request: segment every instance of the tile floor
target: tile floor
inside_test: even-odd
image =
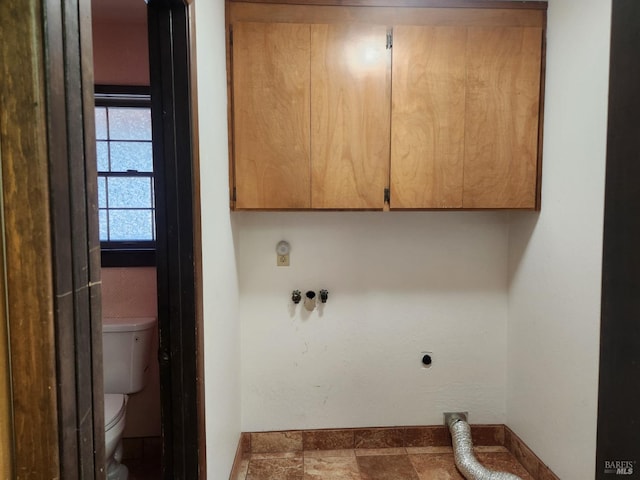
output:
[[[452,447],[436,446],[434,447],[410,447],[367,449],[313,450],[279,453],[252,453],[242,460],[238,474],[233,480],[464,480],[455,467]],[[519,476],[524,480],[534,480],[524,468],[506,448],[501,446],[481,446],[475,448],[476,456],[487,468],[508,472]]]
[[[162,446],[160,437],[147,437],[145,438],[125,438],[123,441],[123,451],[124,457],[122,463],[127,466],[129,473],[129,480],[161,480],[161,464],[162,460],[161,456]]]
[[[161,469],[160,458],[154,460],[144,459],[132,459],[124,460],[123,462],[127,467],[129,471],[129,480],[161,480]]]

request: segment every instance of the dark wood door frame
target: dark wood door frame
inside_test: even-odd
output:
[[[90,0],[45,1],[46,87],[48,118],[49,170],[52,252],[58,385],[58,413],[61,465],[61,478],[83,480],[104,477],[104,415],[100,262],[99,234],[97,213],[97,177],[94,114],[92,36],[90,17]]]
[[[3,408],[1,420],[10,422],[12,445],[4,447],[0,467],[3,476],[20,479],[61,478],[68,480],[104,479],[104,433],[101,343],[100,252],[98,239],[90,0],[26,0],[22,2],[0,2],[0,69],[0,152],[2,212],[0,281],[0,321],[8,325],[11,368],[2,375],[11,382],[10,388],[0,388],[3,398],[10,394],[11,409]],[[189,31],[188,7],[180,1],[149,0],[150,42],[155,107],[153,117],[155,152],[162,166],[156,185],[163,192],[158,203],[158,269],[163,377],[169,386],[163,393],[163,412],[173,420],[164,427],[166,461],[163,478],[194,480],[204,474],[204,463],[199,463],[203,418],[199,363],[200,350],[197,336],[199,251],[197,243],[197,175],[192,143]]]
[[[640,50],[640,3],[636,0],[613,0],[612,18],[605,201],[602,298],[597,448],[596,461],[596,479],[603,480],[625,474],[624,478],[640,478],[640,418],[637,407],[640,401],[640,145],[640,59],[637,55]]]
[[[202,377],[198,360],[201,355],[198,315],[198,268],[200,253],[198,227],[197,173],[193,143],[193,136],[190,20],[188,3],[181,0],[148,0],[148,13],[150,77],[152,105],[153,148],[156,196],[156,256],[157,260],[159,347],[163,446],[163,478],[177,480],[194,480],[204,476],[204,441],[198,437],[205,418],[202,403]]]
[[[92,89],[93,83],[91,43],[90,0],[26,0],[25,2],[0,2],[1,59],[0,88],[0,117],[4,250],[6,263],[5,308],[9,330],[13,434],[11,478],[26,479],[50,478],[79,479],[104,479],[104,421],[103,417],[99,247],[96,209],[95,148]]]

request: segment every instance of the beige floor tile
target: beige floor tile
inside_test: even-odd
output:
[[[261,432],[251,433],[250,440],[252,453],[294,452],[303,450],[302,439],[302,432],[298,431],[284,431],[282,432]]]
[[[494,453],[478,453],[477,456],[478,460],[488,469],[510,473],[519,476],[523,480],[533,480],[533,478],[522,465],[518,462],[514,456],[507,452],[498,452]]]
[[[342,449],[340,450],[312,450],[304,451],[304,458],[316,458],[349,457],[355,457],[355,453],[353,449]]]
[[[464,478],[458,471],[455,465],[453,453],[434,453],[430,454],[410,455],[409,458],[417,473],[420,480],[464,480]]]
[[[303,431],[303,440],[304,450],[325,450],[348,449],[354,448],[354,430],[318,430],[314,431]]]
[[[340,457],[304,458],[304,480],[361,480],[357,463],[355,456],[351,457]]]
[[[235,475],[232,479],[233,480],[245,480],[247,475],[249,464],[249,460],[247,459],[243,459],[240,463],[239,467]]]
[[[508,453],[508,451],[506,447],[498,446],[474,446],[474,451],[476,454],[481,453]]]
[[[401,455],[406,455],[406,448],[382,448],[380,449],[355,449],[355,455],[359,457],[362,456],[378,456]]]
[[[421,480],[417,475],[407,455],[385,455],[381,456],[356,456],[362,480]]]
[[[437,454],[441,453],[452,454],[454,449],[452,447],[438,446],[434,447],[407,447],[406,450],[408,454]]]
[[[287,459],[302,458],[303,454],[302,452],[275,452],[273,453],[257,453],[251,454],[250,459],[254,460],[282,459],[284,458]]]
[[[274,458],[270,459],[266,459],[250,460],[246,480],[302,480],[304,474],[302,458]]]

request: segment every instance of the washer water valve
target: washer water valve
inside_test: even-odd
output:
[[[320,293],[320,299],[323,304],[327,302],[329,293],[326,289],[322,289],[319,293]]]
[[[315,291],[310,290],[305,292],[303,297],[301,291],[296,289],[292,291],[291,298],[292,302],[297,305],[302,301],[307,311],[313,311],[317,304],[318,299],[323,304],[327,303],[329,293],[328,290],[324,289],[319,290],[318,296]]]
[[[305,307],[308,311],[312,311],[315,309],[316,303],[316,294],[315,292],[310,290],[305,293],[304,305]]]
[[[294,290],[292,293],[292,297],[291,297],[294,304],[299,304],[301,300],[301,294],[300,290]]]

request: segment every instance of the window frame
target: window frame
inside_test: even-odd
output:
[[[116,267],[139,267],[156,266],[156,241],[100,241],[101,253],[101,264],[103,268]],[[94,91],[95,107],[146,107],[151,108],[151,89],[147,86],[101,85],[95,85]],[[154,158],[153,168],[154,180],[156,167]],[[155,217],[155,205],[153,211]]]

